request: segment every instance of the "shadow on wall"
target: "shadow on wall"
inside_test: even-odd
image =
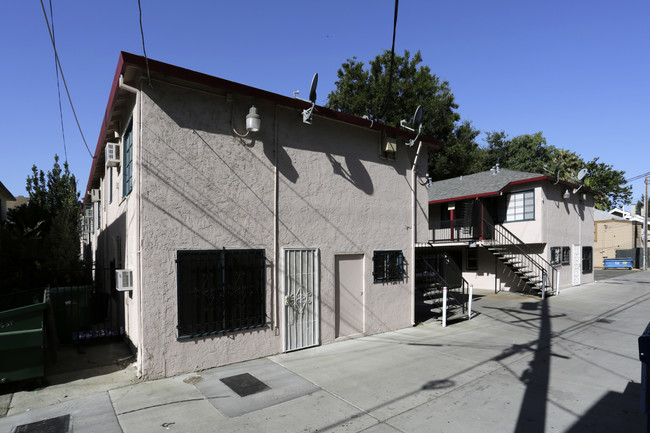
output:
[[[126,268],[126,242],[127,238],[126,215],[123,213],[117,218],[100,233],[97,240],[97,249],[98,255],[95,265],[95,274],[96,296],[102,300],[95,309],[98,316],[103,315],[107,327],[125,327],[125,307],[124,302],[125,292],[115,290],[116,285],[115,278],[115,270]]]
[[[343,177],[347,181],[368,195],[372,195],[374,191],[372,180],[368,172],[360,160],[354,158],[346,155],[344,158],[345,166],[335,159],[333,155],[326,153],[327,157],[333,169],[333,174]]]

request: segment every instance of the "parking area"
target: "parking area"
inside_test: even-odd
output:
[[[625,269],[594,269],[594,277],[595,281],[601,281],[612,278],[625,275],[637,273],[642,271],[638,269],[631,269],[633,270]]]

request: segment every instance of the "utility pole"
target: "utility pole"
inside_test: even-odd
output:
[[[643,269],[644,271],[648,270],[647,258],[648,256],[648,176],[646,173],[645,178],[645,195],[644,197],[645,201],[643,204]]]

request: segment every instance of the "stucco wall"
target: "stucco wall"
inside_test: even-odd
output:
[[[141,213],[142,289],[142,368],[146,377],[159,377],[273,354],[282,351],[281,309],[282,301],[279,287],[273,287],[273,269],[276,251],[274,233],[276,134],[277,130],[278,206],[278,255],[284,247],[312,247],[320,249],[320,278],[321,343],[333,342],[334,254],[364,254],[364,333],[373,333],[407,326],[412,323],[412,296],[408,277],[400,284],[372,284],[372,255],[374,250],[402,249],[407,263],[412,263],[411,188],[410,165],[416,149],[400,146],[395,163],[378,159],[380,134],[316,116],[311,126],[303,124],[300,112],[261,101],[224,97],[157,82],[153,89],[146,87],[142,98]],[[219,249],[224,248],[264,248],[268,263],[266,288],[268,328],[177,342],[177,311],[176,252],[181,249]],[[252,103],[262,118],[262,129],[253,136],[241,139],[231,131],[231,116],[239,132],[244,132],[243,119]],[[426,205],[418,207],[418,236],[423,240],[427,235]],[[418,185],[418,194],[426,204],[426,189]],[[426,173],[425,153],[420,164],[422,174]]]
[[[571,264],[556,266],[560,273],[560,288],[580,284],[594,282],[593,272],[582,273],[582,267],[581,260],[576,264],[574,253],[582,258],[582,247],[594,246],[594,202],[593,195],[587,193],[583,195],[579,190],[577,194],[573,194],[571,189],[569,198],[565,199],[563,195],[567,187],[563,185],[554,185],[547,182],[544,186],[544,241],[546,245],[544,256],[550,263],[551,259],[550,248],[567,246],[571,248]]]
[[[533,184],[511,189],[507,193],[513,193],[533,190],[535,202],[535,220],[505,222],[501,224],[525,243],[532,244],[543,242],[544,232],[545,206],[544,197],[540,183]]]

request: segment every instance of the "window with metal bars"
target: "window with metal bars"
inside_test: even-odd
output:
[[[183,250],[177,251],[178,339],[198,337],[214,334],[231,332],[266,326],[265,261],[265,253],[263,249],[225,250],[199,251]]]
[[[582,272],[585,273],[591,273],[593,269],[593,251],[592,247],[582,247]]]
[[[404,257],[401,250],[386,250],[384,251],[375,251],[373,257],[373,271],[374,283],[402,281],[404,277]]]

